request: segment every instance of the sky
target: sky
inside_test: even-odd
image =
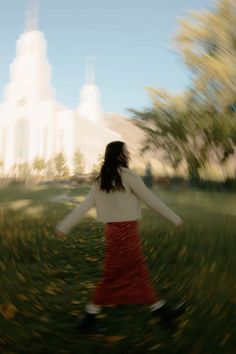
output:
[[[211,0],[77,0],[39,0],[39,29],[43,32],[46,39],[48,48],[47,53],[49,62],[52,67],[52,83],[55,88],[57,100],[71,109],[75,109],[79,104],[79,93],[84,82],[86,57],[96,57],[96,83],[100,90],[104,112],[115,112],[121,114],[129,115],[127,108],[142,109],[149,107],[151,103],[145,87],[149,86],[159,88],[163,88],[172,92],[180,92],[190,86],[191,82],[190,72],[184,64],[180,55],[170,49],[171,41],[179,26],[178,19],[186,15],[185,10],[213,9],[214,5]],[[5,86],[9,81],[9,66],[15,56],[17,39],[25,31],[25,12],[27,0],[0,0],[0,103],[3,99]]]

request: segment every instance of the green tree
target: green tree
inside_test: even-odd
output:
[[[236,97],[236,4],[235,0],[220,0],[217,4],[215,9],[210,11],[195,11],[189,12],[189,17],[180,20],[180,26],[177,34],[174,38],[174,44],[177,50],[182,56],[187,66],[189,67],[193,74],[192,94],[196,101],[203,105],[212,106],[218,111],[224,112],[230,106],[235,103]]]
[[[180,21],[180,27],[178,33],[174,38],[174,42],[177,49],[181,54],[186,64],[192,72],[192,87],[189,91],[187,105],[198,113],[194,120],[199,119],[199,124],[202,129],[201,136],[207,145],[208,151],[208,155],[213,153],[221,167],[223,168],[225,163],[235,150],[235,131],[236,75],[236,4],[235,0],[219,0],[212,11],[193,11],[189,13],[189,17]]]
[[[73,159],[74,174],[76,175],[80,175],[84,173],[85,168],[84,163],[84,158],[82,154],[79,149],[77,149],[74,154]]]
[[[104,159],[103,154],[99,154],[98,156],[97,163],[93,165],[91,173],[93,174],[97,174],[99,173],[103,163]]]
[[[31,172],[30,164],[28,162],[25,162],[17,164],[18,177],[19,176],[21,178],[26,179],[30,176]]]
[[[188,19],[181,20],[179,32],[174,39],[174,44],[183,57],[185,62],[192,72],[192,87],[179,95],[172,95],[165,90],[148,88],[152,101],[152,107],[143,111],[130,110],[136,119],[136,123],[146,134],[146,139],[142,151],[154,148],[161,150],[166,161],[176,169],[183,163],[187,166],[189,180],[198,181],[200,177],[200,170],[212,157],[222,166],[235,151],[236,119],[235,114],[236,86],[236,4],[233,0],[220,0],[215,10],[202,12],[191,12]]]
[[[199,173],[199,169],[203,164],[206,158],[204,150],[200,145],[200,139],[198,139],[198,134],[196,130],[193,126],[196,121],[190,118],[186,113],[186,107],[184,104],[184,99],[180,100],[180,98],[172,96],[164,91],[157,91],[151,90],[151,92],[153,103],[153,108],[142,111],[130,110],[136,119],[134,120],[135,124],[145,132],[146,137],[141,152],[142,153],[149,150],[157,149],[162,152],[163,159],[177,171],[182,162],[186,162],[189,179],[196,181],[200,178]]]
[[[136,119],[134,120],[135,124],[139,127],[147,134],[141,152],[144,152],[150,149],[158,149],[163,152],[163,157],[165,161],[177,170],[182,164],[186,165],[189,179],[195,183],[199,181],[200,177],[200,169],[214,156],[220,165],[225,163],[229,157],[234,151],[236,131],[236,119],[232,119],[232,115],[218,112],[213,109],[204,109],[198,105],[189,106],[188,101],[188,95],[180,97],[176,97],[161,90],[149,89],[153,103],[152,108],[142,111],[130,110]]]
[[[63,153],[61,152],[57,154],[54,159],[56,174],[61,177],[67,177],[69,175],[69,171],[66,163],[66,159]]]
[[[52,158],[46,161],[45,173],[46,177],[51,178],[55,177],[57,174],[55,166],[55,162],[54,158]]]
[[[37,171],[39,171],[39,173],[40,173],[45,170],[46,166],[46,164],[45,160],[39,157],[35,157],[34,161],[33,162],[33,169]]]

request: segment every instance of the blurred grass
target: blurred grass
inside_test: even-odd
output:
[[[85,186],[78,188],[67,185],[54,185],[56,186],[13,187],[0,190],[0,353],[51,353],[120,353],[124,351],[128,353],[209,354],[225,353],[230,354],[235,353],[236,343],[236,325],[235,321],[236,293],[235,264],[236,244],[235,240],[236,230],[235,194],[211,193],[182,189],[156,190],[159,197],[184,218],[185,224],[183,230],[175,230],[171,224],[145,207],[140,228],[140,235],[144,252],[155,287],[171,304],[185,298],[187,301],[187,312],[178,320],[176,329],[163,329],[157,319],[153,319],[146,306],[126,305],[115,307],[104,307],[101,318],[107,329],[103,335],[91,336],[81,336],[74,328],[90,294],[101,274],[104,250],[103,237],[103,225],[87,217],[74,229],[66,240],[57,239],[52,235],[56,223],[78,203],[76,197],[85,196],[90,188]],[[49,202],[48,198],[57,194],[65,194],[76,198],[72,201],[58,202]],[[29,207],[36,212],[30,214]]]

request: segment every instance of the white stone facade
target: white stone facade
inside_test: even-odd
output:
[[[47,44],[42,32],[36,29],[24,32],[17,41],[15,58],[10,66],[10,78],[9,83],[6,87],[4,100],[0,105],[0,159],[3,163],[2,174],[8,176],[13,175],[13,165],[27,162],[31,165],[36,156],[42,158],[47,162],[59,152],[63,152],[67,160],[70,174],[73,174],[73,155],[76,149],[80,150],[84,156],[85,162],[85,172],[90,172],[93,165],[97,163],[98,156],[103,153],[107,143],[114,140],[123,140],[120,135],[105,127],[102,120],[103,114],[99,89],[90,75],[81,91],[79,105],[74,111],[57,103],[55,92],[51,82],[51,68],[47,59]]]

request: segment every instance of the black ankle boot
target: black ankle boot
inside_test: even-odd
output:
[[[154,311],[153,311],[155,316],[160,316],[161,320],[165,323],[173,321],[185,312],[185,302],[183,302],[173,307],[169,307],[168,305],[164,305],[160,308]]]
[[[75,328],[81,332],[95,332],[101,329],[102,329],[95,314],[90,314],[86,312],[82,318],[81,321]]]

